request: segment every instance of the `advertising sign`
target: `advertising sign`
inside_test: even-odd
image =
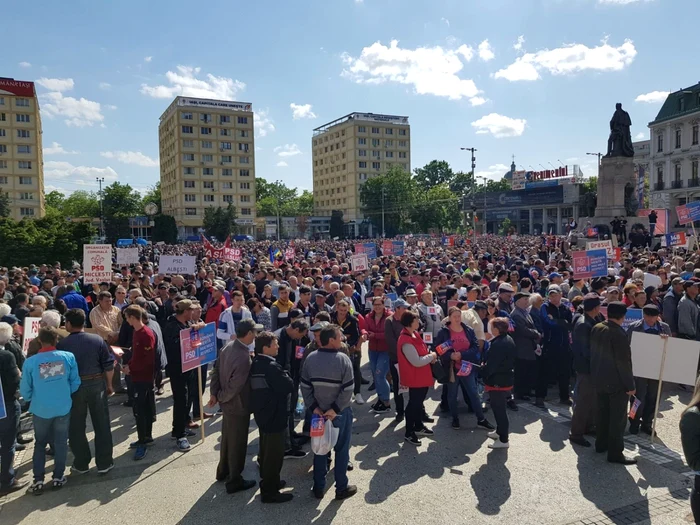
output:
[[[695,221],[700,220],[700,201],[693,201],[683,205],[677,206],[676,211],[678,218],[678,222],[682,225],[684,225]]]
[[[373,243],[359,243],[355,245],[355,254],[363,253],[367,255],[368,259],[373,259],[377,257],[376,249],[376,245]]]
[[[563,186],[557,186],[553,187],[547,187],[529,190],[498,192],[486,192],[483,197],[483,202],[486,208],[495,208],[517,206],[533,206],[563,203]],[[477,201],[479,205],[483,204],[480,197]]]
[[[139,264],[139,253],[137,247],[133,247],[131,248],[117,248],[117,264],[121,266],[124,265]]]
[[[293,248],[289,248],[285,249],[285,259],[288,260],[293,260],[295,255],[295,252]]]
[[[612,240],[605,240],[601,241],[587,241],[586,246],[587,251],[594,250],[605,249],[608,259],[615,260],[615,251],[612,244]]]
[[[356,254],[351,257],[351,267],[353,272],[362,271],[367,271],[369,268],[369,264],[367,254],[362,253],[360,254]]]
[[[27,355],[29,343],[38,336],[39,331],[40,327],[40,323],[41,319],[27,316],[24,320],[23,329],[23,354]]]
[[[525,171],[515,171],[512,175],[511,186],[512,190],[521,190],[525,189],[527,179]]]
[[[223,247],[223,257],[225,261],[230,262],[235,262],[241,260],[241,252],[240,248],[231,248]]]
[[[215,323],[208,323],[201,330],[185,329],[180,331],[180,345],[182,364],[182,372],[186,372],[208,363],[215,361],[217,356],[216,337]]]
[[[23,97],[34,97],[35,93],[34,84],[33,82],[19,81],[7,78],[0,78],[0,95],[13,95]]]
[[[196,256],[184,256],[162,255],[161,254],[158,267],[159,269],[159,273],[170,274],[177,274],[194,275],[196,272]]]
[[[686,236],[684,232],[677,232],[675,233],[669,233],[665,235],[665,243],[667,247],[671,247],[686,246]]]
[[[574,278],[581,279],[608,276],[607,259],[607,252],[603,249],[598,250],[593,250],[573,252],[573,262]]]
[[[102,282],[110,282],[112,279],[112,247],[108,244],[85,244],[83,251],[84,284],[98,284]]]

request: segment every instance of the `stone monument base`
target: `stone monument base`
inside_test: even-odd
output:
[[[625,205],[625,189],[627,185],[631,185],[633,194],[636,194],[636,182],[633,157],[604,157],[600,167],[597,188],[597,204],[595,212],[595,221],[599,223],[606,219],[608,223],[616,216],[627,216]]]

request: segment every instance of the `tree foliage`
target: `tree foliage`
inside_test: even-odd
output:
[[[416,168],[414,171],[414,179],[420,188],[426,191],[434,186],[444,184],[450,184],[453,180],[455,175],[448,163],[444,161],[433,160],[428,164],[421,168]]]
[[[61,193],[57,191],[53,191],[45,195],[45,203],[47,211],[54,210],[62,216],[68,218],[94,218],[99,217],[99,197],[96,193],[83,190],[78,190],[66,197]]]
[[[148,191],[144,194],[142,198],[141,209],[143,210],[148,203],[152,202],[158,205],[159,212],[162,208],[162,204],[161,185],[159,180],[155,185],[150,187]]]
[[[131,217],[143,214],[142,199],[139,193],[128,184],[123,184],[115,182],[103,189],[103,205],[105,218],[117,216],[122,216]]]
[[[205,209],[203,224],[207,236],[214,237],[222,243],[228,235],[236,233],[237,227],[235,221],[237,217],[235,207],[230,203],[227,208],[215,207],[211,206]]]
[[[10,208],[11,200],[9,194],[5,192],[0,191],[0,217],[9,217],[10,213]]]
[[[387,236],[392,236],[398,233],[404,233],[410,231],[411,214],[418,190],[418,185],[408,172],[398,166],[394,165],[388,172],[369,179],[363,184],[360,190],[360,200],[363,213],[375,226],[376,231],[382,232],[382,211],[384,211],[384,228]]]
[[[154,225],[152,229],[151,236],[154,243],[162,241],[168,244],[174,244],[177,242],[178,232],[177,225],[174,217],[168,215],[158,214],[153,217]]]
[[[313,214],[313,194],[305,189],[300,196],[295,188],[290,188],[280,181],[269,182],[262,178],[256,178],[256,193],[257,215],[260,217],[280,215],[281,216],[294,217],[303,215],[308,216]]]

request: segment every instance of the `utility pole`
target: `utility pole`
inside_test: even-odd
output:
[[[281,205],[279,196],[277,196],[277,240],[280,241],[280,233],[281,235],[280,228],[280,205]]]
[[[473,187],[473,194],[476,198],[476,177],[475,173],[476,161],[475,152],[478,150],[475,148],[471,148],[461,147],[460,149],[464,151],[471,151],[471,162],[472,178],[474,182]],[[477,227],[476,212],[476,200],[474,200],[473,213],[473,221],[474,239],[474,243],[476,243],[476,237],[477,233],[476,231]]]
[[[385,188],[383,184],[382,187],[382,237],[384,238],[386,237],[385,226]]]
[[[100,234],[102,239],[104,240],[105,233],[104,230],[104,220],[103,203],[103,199],[102,184],[105,180],[103,176],[102,178],[97,177],[96,180],[99,185],[100,209]]]

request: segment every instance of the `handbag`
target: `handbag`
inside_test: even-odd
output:
[[[433,377],[438,383],[443,384],[447,383],[449,380],[449,375],[442,364],[440,360],[438,359],[430,365]]]

